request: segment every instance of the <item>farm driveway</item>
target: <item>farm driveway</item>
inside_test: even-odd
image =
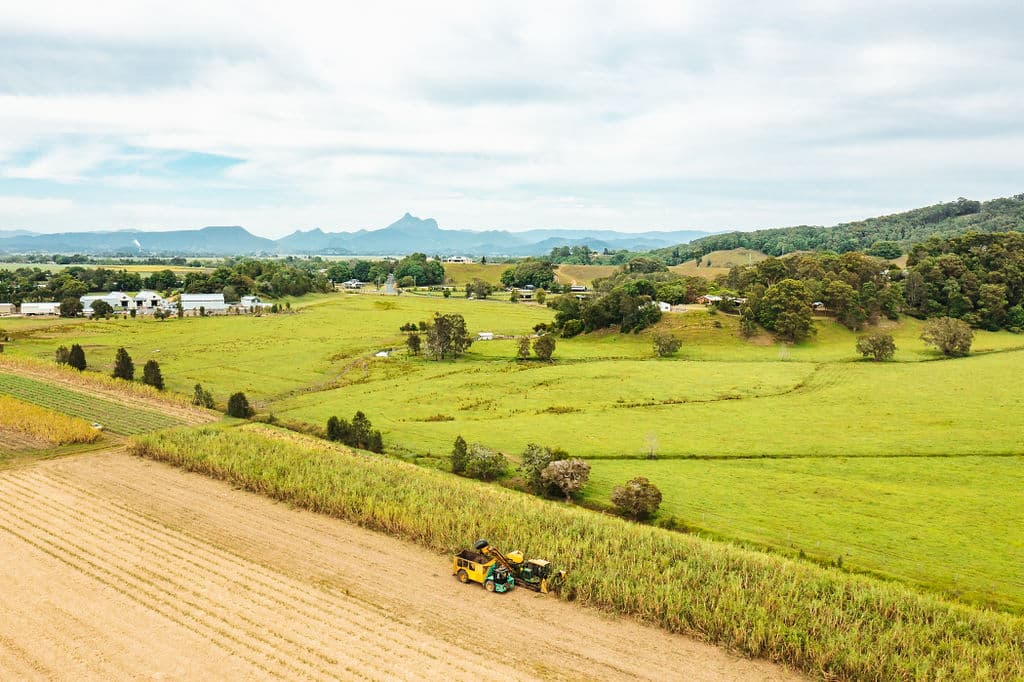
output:
[[[231,488],[224,483],[131,456],[117,449],[44,462],[0,473],[0,676],[9,679],[478,679],[485,676],[519,679],[784,680],[796,675],[764,662],[746,660],[703,643],[525,591],[493,596],[476,586],[462,586],[451,576],[445,558],[404,542]]]

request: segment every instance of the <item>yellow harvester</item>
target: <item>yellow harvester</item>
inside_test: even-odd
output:
[[[504,554],[483,539],[474,544],[474,550],[465,549],[453,556],[453,573],[462,583],[474,582],[481,583],[490,592],[506,592],[516,585],[542,593],[547,593],[557,585],[565,576],[565,570],[553,574],[549,561],[541,559],[524,560],[524,553],[518,550]]]

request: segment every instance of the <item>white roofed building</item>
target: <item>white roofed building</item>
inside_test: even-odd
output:
[[[180,297],[181,308],[185,311],[199,311],[201,307],[206,313],[211,313],[226,312],[228,308],[222,293],[218,294],[192,294],[182,293]]]

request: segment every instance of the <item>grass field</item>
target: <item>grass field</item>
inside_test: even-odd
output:
[[[1024,457],[961,457],[957,458],[884,458],[776,459],[698,461],[592,461],[592,477],[585,494],[588,500],[607,503],[612,487],[640,474],[655,483],[663,492],[662,516],[675,516],[686,524],[715,534],[833,562],[841,556],[844,567],[906,580],[968,601],[1024,612],[1024,574],[1020,570],[1024,544],[1020,531],[1024,523]]]
[[[176,418],[143,409],[129,408],[124,405],[83,393],[12,374],[0,373],[0,393],[71,416],[102,424],[104,428],[114,433],[127,435],[180,425],[180,421]]]
[[[501,274],[510,267],[508,264],[494,263],[445,263],[444,266],[446,282],[457,287],[461,287],[475,279],[480,279],[493,285],[500,285]]]
[[[744,248],[715,251],[707,254],[701,258],[699,267],[694,259],[669,268],[672,272],[688,276],[700,276],[711,279],[720,274],[727,274],[731,268],[735,266],[753,264],[769,257],[762,252]]]

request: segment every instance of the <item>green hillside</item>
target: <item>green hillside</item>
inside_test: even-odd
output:
[[[872,255],[893,258],[898,255],[893,249],[907,250],[909,246],[933,236],[947,237],[972,232],[986,233],[1024,231],[1024,193],[1013,196],[982,202],[961,198],[955,201],[829,227],[799,226],[712,235],[684,245],[653,251],[672,265],[685,262],[714,251],[745,248],[777,256],[798,251],[831,251],[842,253],[858,250],[867,251]]]

